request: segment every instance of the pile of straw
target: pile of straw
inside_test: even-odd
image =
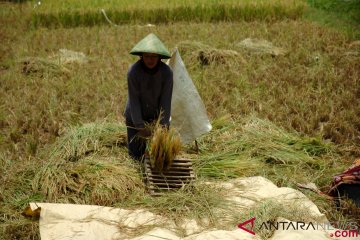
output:
[[[68,69],[58,62],[50,59],[37,57],[29,57],[21,60],[20,62],[22,69],[22,73],[26,75],[32,75],[34,74],[44,76],[42,75],[47,74],[55,76],[70,73],[69,69]]]
[[[241,63],[245,63],[245,61],[242,57],[237,51],[231,50],[221,49],[217,49],[208,45],[198,42],[183,41],[179,43],[178,47],[180,52],[186,55],[186,54],[190,55],[190,62],[198,62],[202,65],[221,64]]]
[[[58,53],[53,55],[46,58],[38,57],[28,57],[23,59],[19,61],[22,66],[22,73],[26,75],[38,74],[39,75],[47,74],[55,76],[65,74],[69,74],[70,72],[69,68],[65,67],[74,64],[80,64],[87,63],[88,59],[83,52],[77,52],[66,49],[59,49]]]
[[[94,123],[85,124],[81,126],[75,127],[70,128],[65,135],[58,139],[45,154],[49,154],[53,158],[58,160],[73,161],[77,160],[83,156],[93,152],[97,152],[106,147],[111,148],[118,146],[126,146],[127,142],[126,137],[126,128],[123,124],[115,123],[98,122]]]
[[[36,175],[33,181],[33,187],[34,191],[40,190],[45,197],[47,201],[58,202],[70,202],[84,204],[112,205],[127,198],[136,191],[143,191],[144,187],[141,177],[137,169],[138,165],[128,158],[126,148],[121,146],[126,144],[126,127],[120,124],[112,123],[92,123],[77,127],[71,128],[66,135],[50,146],[48,151],[41,153],[42,157],[45,162]]]

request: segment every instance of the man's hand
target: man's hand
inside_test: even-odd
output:
[[[139,136],[143,138],[149,138],[151,136],[151,132],[150,129],[146,128],[143,128],[139,130],[138,135]]]

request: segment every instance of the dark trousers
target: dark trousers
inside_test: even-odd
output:
[[[131,127],[127,127],[127,134],[128,148],[128,152],[131,157],[136,160],[140,161],[142,158],[145,152],[146,148],[146,143],[145,139],[142,138],[137,135],[138,132],[140,132],[136,129]]]

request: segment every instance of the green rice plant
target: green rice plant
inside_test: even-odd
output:
[[[219,178],[250,176],[255,174],[259,174],[269,178],[280,185],[297,182],[317,180],[323,182],[324,180],[317,178],[325,171],[331,171],[335,160],[336,154],[331,144],[322,141],[318,139],[302,137],[295,132],[288,132],[277,126],[267,120],[263,120],[252,116],[221,128],[215,129],[205,138],[200,141],[200,146],[204,152],[198,156],[194,162],[194,166],[199,176],[203,176]],[[297,176],[291,178],[292,172],[303,169]],[[326,160],[322,159],[324,156],[328,156]]]
[[[217,152],[219,153],[214,153],[203,156],[194,161],[194,166],[197,172],[200,176],[223,179],[230,178],[234,178],[242,176],[249,176],[251,172],[255,172],[257,168],[261,168],[261,163],[253,161],[248,161],[247,157],[241,154],[234,152]]]
[[[303,138],[295,133],[289,133],[271,123],[270,121],[258,119],[250,119],[250,121],[246,122],[242,129],[243,131],[243,136],[240,141],[243,141],[243,145],[254,149],[251,155],[255,158],[259,157],[266,162],[280,164],[290,164],[305,163],[313,166],[317,166],[317,160],[310,156],[315,154],[320,155],[331,151],[330,145],[325,143],[320,143],[320,140]]]

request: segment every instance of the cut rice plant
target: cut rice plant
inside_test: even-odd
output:
[[[156,121],[152,123],[147,125],[146,128],[150,129],[151,133],[152,133],[151,137],[147,139],[147,152],[149,156],[150,160],[151,167],[156,170],[160,172],[168,170],[171,166],[175,157],[179,154],[181,147],[181,140],[179,135],[174,128],[170,128],[169,126],[163,125],[160,123],[162,118],[162,113],[161,113]]]
[[[117,123],[108,123],[105,122],[101,123],[90,123],[77,127],[73,127],[62,137],[47,151],[45,153],[50,159],[50,161],[58,162],[65,161],[77,161],[81,156],[89,154],[89,153],[98,151],[104,147],[125,146],[127,141],[126,140],[126,129],[125,125]]]
[[[261,175],[270,179],[277,184],[288,184],[292,181],[296,182],[309,181],[327,181],[318,177],[326,172],[331,172],[334,167],[336,155],[332,145],[316,138],[303,137],[295,132],[288,132],[267,120],[260,119],[252,116],[238,121],[231,124],[227,124],[223,127],[219,126],[212,131],[207,137],[199,140],[200,148],[204,151],[194,161],[194,167],[198,175],[216,178],[222,178]],[[299,173],[295,176],[291,176],[294,171]]]
[[[244,124],[242,128],[242,137],[239,143],[247,147],[247,149],[251,151],[251,155],[254,159],[259,157],[264,163],[287,164],[291,165],[301,163],[308,165],[315,168],[319,168],[320,164],[315,157],[327,153],[331,153],[331,144],[321,141],[320,139],[304,137],[295,132],[288,132],[267,120],[264,120],[256,118],[249,118]]]
[[[69,74],[70,72],[66,67],[62,65],[58,62],[50,59],[35,57],[28,57],[30,58],[25,58],[20,61],[20,62],[22,69],[22,73],[26,75],[30,75],[35,74],[43,75],[45,73],[54,76],[54,75]]]
[[[194,161],[194,166],[198,174],[205,177],[217,178],[221,179],[232,178],[249,176],[256,171],[256,169],[262,168],[263,164],[259,162],[255,161],[249,161],[249,157],[244,154],[239,153],[235,152],[221,152],[217,153],[209,154],[198,159]]]
[[[42,153],[42,157],[47,163],[42,166],[35,176],[32,184],[34,191],[41,191],[48,201],[59,202],[69,202],[87,204],[111,205],[117,202],[125,199],[135,191],[143,191],[144,188],[143,183],[135,163],[129,159],[126,152],[126,148],[114,148],[120,143],[125,142],[124,125],[109,123],[91,124],[86,124],[77,128],[72,128],[65,136],[61,138],[51,146],[49,151]]]
[[[181,147],[181,142],[179,134],[177,133],[175,129],[166,127],[167,126],[161,126],[158,121],[154,126],[153,135],[149,140],[149,142],[147,145],[150,161],[152,168],[160,172],[168,170],[172,165],[173,161],[180,151]]]

